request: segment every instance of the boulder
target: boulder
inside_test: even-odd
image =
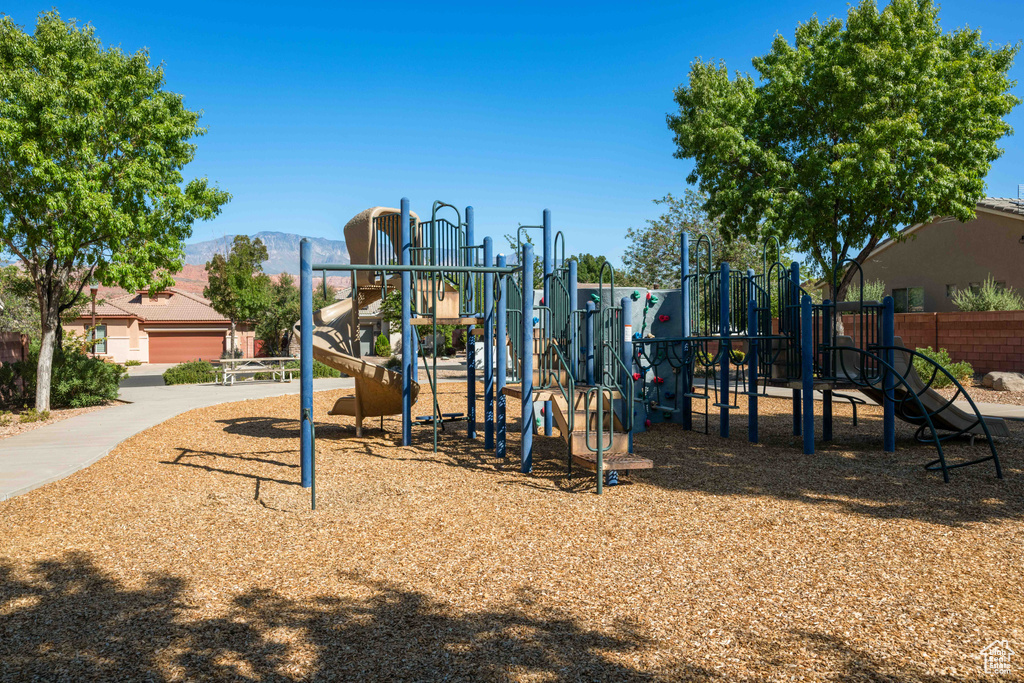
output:
[[[1024,374],[1015,372],[990,372],[985,375],[982,380],[983,385],[991,388],[997,391],[1020,392],[1024,392]]]

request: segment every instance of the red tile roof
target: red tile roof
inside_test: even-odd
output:
[[[97,304],[97,317],[108,317],[131,316],[145,321],[158,322],[230,322],[225,317],[215,311],[208,300],[197,294],[180,290],[172,287],[164,291],[169,295],[165,303],[143,303],[146,293],[132,292],[116,289],[104,289],[100,294],[102,301]],[[87,305],[81,317],[88,318],[92,316],[91,305]]]

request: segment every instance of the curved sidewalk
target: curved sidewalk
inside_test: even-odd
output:
[[[298,393],[300,382],[296,379],[289,383],[266,382],[225,386],[211,384],[164,386],[161,377],[147,368],[123,381],[120,396],[127,403],[80,415],[11,437],[0,440],[0,501],[6,500],[67,476],[96,462],[127,438],[189,410],[217,404]],[[353,387],[352,378],[314,379],[314,390],[319,391]]]

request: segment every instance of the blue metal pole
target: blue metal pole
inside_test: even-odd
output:
[[[494,449],[494,312],[493,273],[485,273],[483,279],[484,285],[484,367],[485,398],[484,409],[485,431],[484,448],[489,449]],[[485,237],[483,241],[484,249],[484,266],[493,267],[493,245],[491,237]]]
[[[568,262],[569,274],[569,322],[569,363],[573,382],[577,382],[579,378],[579,331],[574,319],[574,312],[577,308],[578,294],[578,262],[573,259]]]
[[[467,331],[466,346],[467,352],[467,438],[472,439],[476,438],[476,374],[475,361],[476,355],[474,330],[475,326],[470,325]],[[467,206],[465,210],[466,222],[466,247],[473,247],[475,243],[475,212],[473,206]],[[459,307],[465,307],[466,299],[475,294],[474,279],[474,274],[466,274],[464,279],[465,285]],[[476,251],[471,249],[461,250],[456,260],[460,264],[473,266],[477,264]],[[480,310],[480,302],[473,298],[472,303],[472,310],[467,309],[467,313],[471,314]]]
[[[689,269],[689,232],[683,231],[681,235],[681,252],[680,256],[681,270],[681,315],[683,358],[689,358],[691,354],[691,342],[687,341],[691,334],[691,311]],[[682,408],[683,428],[687,430],[692,429],[692,397],[684,395],[682,401]],[[683,368],[683,394],[690,394],[692,390],[692,362]]]
[[[300,425],[300,455],[301,485],[308,488],[312,485],[313,473],[312,448],[313,448],[312,433],[313,387],[313,356],[312,263],[312,253],[310,240],[304,237],[300,243]],[[304,419],[308,413],[310,420]]]
[[[883,447],[884,452],[890,453],[895,451],[895,413],[894,392],[896,384],[896,379],[888,369],[894,366],[894,352],[892,348],[895,342],[894,325],[894,302],[892,296],[886,296],[883,301],[882,324],[882,346],[887,348],[883,352],[883,359],[888,367],[883,370]]]
[[[585,340],[586,386],[594,386],[595,382],[595,350],[594,319],[596,312],[596,304],[592,301],[586,302],[585,327]]]
[[[802,301],[800,321],[801,327],[801,375],[803,395],[803,432],[804,454],[809,455],[814,454],[815,450],[814,438],[813,385],[814,381],[813,372],[813,328],[812,305],[810,297],[804,294]]]
[[[831,442],[833,438],[833,395],[832,390],[827,388],[822,391],[823,396],[822,407],[822,430],[824,442]],[[824,300],[821,319],[822,324],[821,335],[821,342],[823,347],[830,347],[833,343],[831,336],[832,325],[831,318],[835,310],[830,300]],[[822,353],[822,367],[829,381],[834,377],[833,366],[830,360],[833,352],[825,349]]]
[[[496,412],[497,432],[496,455],[502,458],[507,457],[506,443],[507,439],[506,426],[506,397],[503,391],[506,385],[507,377],[508,342],[507,337],[507,276],[502,274],[499,278],[499,290],[500,298],[497,305],[495,352],[497,356],[496,385]],[[506,267],[506,257],[500,253],[497,257],[497,266]]]
[[[553,236],[551,220],[551,213],[549,209],[543,210],[543,289],[544,305],[551,307],[551,282],[553,271]],[[553,432],[553,418],[551,401],[546,401],[544,405],[544,436],[551,436]],[[546,333],[551,334],[553,323],[549,318],[549,328]]]
[[[799,263],[793,261],[790,268],[791,278],[791,287],[790,314],[787,318],[787,324],[790,328],[789,333],[790,337],[797,337],[800,329],[800,270]],[[798,437],[801,433],[801,395],[799,389],[793,389],[793,435]],[[793,368],[787,367],[787,376]],[[799,347],[793,351],[799,355]],[[793,380],[792,376],[786,379]]]
[[[720,368],[720,383],[721,387],[719,396],[720,406],[720,436],[726,439],[729,435],[729,412],[730,394],[729,383],[730,361],[729,356],[730,346],[729,313],[730,309],[729,292],[729,282],[730,268],[728,262],[722,262],[721,267],[720,294],[720,351],[721,355]]]
[[[532,471],[533,428],[534,424],[533,389],[533,357],[534,353],[533,326],[534,309],[533,304],[534,291],[533,286],[534,252],[532,244],[524,243],[522,249],[522,283],[523,297],[522,332],[522,363],[521,384],[522,389],[521,404],[521,473],[528,473]]]
[[[758,383],[758,332],[756,298],[756,289],[754,281],[754,272],[751,268],[747,270],[748,294],[747,316],[748,320],[748,354],[747,358],[748,368],[748,440],[752,443],[758,443],[758,397],[757,393]]]
[[[621,361],[623,366],[621,383],[624,390],[621,409],[622,423],[630,425],[629,436],[629,452],[633,453],[633,423],[634,397],[632,391],[625,391],[631,384],[629,375],[631,371],[633,359],[631,303],[631,297],[623,297],[620,302],[622,319],[620,334]]]
[[[412,420],[411,410],[412,406],[412,389],[413,375],[417,357],[417,344],[411,324],[411,307],[412,299],[411,272],[402,271],[401,276],[401,324],[402,346],[402,446],[411,445]],[[408,198],[402,198],[400,205],[400,265],[411,265],[410,203]]]

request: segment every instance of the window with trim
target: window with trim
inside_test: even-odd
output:
[[[897,313],[924,312],[924,291],[923,287],[911,287],[907,288],[892,289],[892,294],[894,301],[894,311]]]
[[[957,288],[955,284],[946,284],[946,298],[952,298],[956,294]]]
[[[95,342],[92,349],[95,354],[105,354],[107,351],[107,327],[103,324],[98,324],[92,331],[91,339]]]
[[[982,286],[980,282],[970,282],[969,285],[970,291],[974,294],[978,294],[981,290],[981,286]]]

